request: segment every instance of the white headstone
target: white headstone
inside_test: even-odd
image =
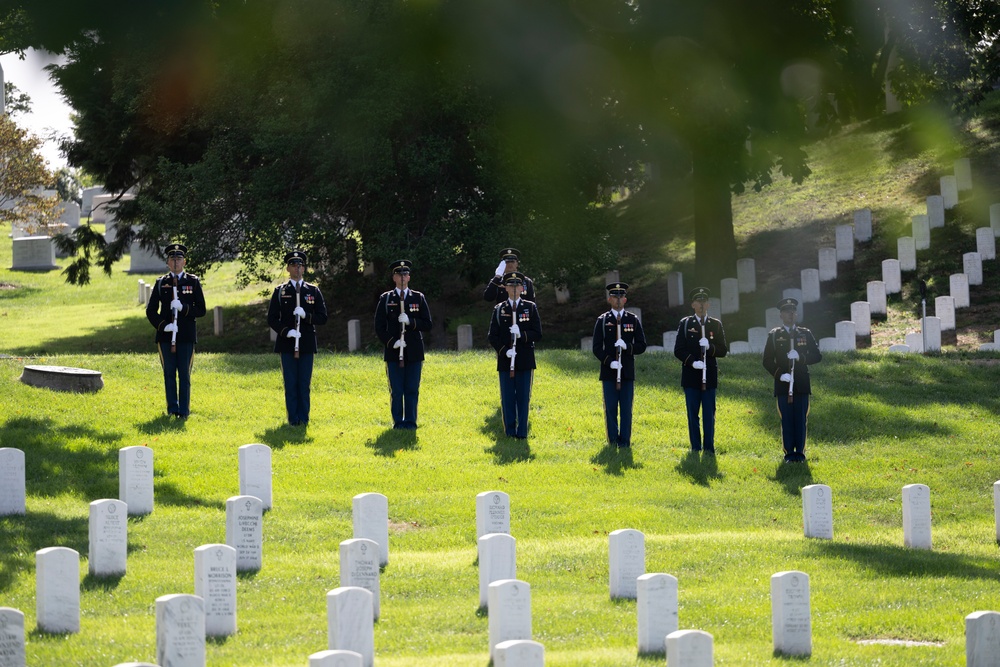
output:
[[[271,450],[266,444],[247,444],[238,448],[239,476],[239,494],[245,496],[253,496],[260,499],[264,511],[272,508],[272,487]]]
[[[993,231],[995,237],[1000,237],[1000,203],[996,203],[991,205],[989,210],[990,214],[990,226]]]
[[[145,283],[143,279],[138,279],[137,283],[138,287],[137,296],[137,303],[141,304],[145,304],[146,302],[144,298],[145,296],[145,291],[144,287]]]
[[[935,298],[934,303],[934,315],[940,319],[942,331],[956,330],[955,305],[955,299],[950,296],[940,296]]]
[[[995,517],[996,539],[1000,543],[1000,481],[996,481],[993,486],[994,509]]]
[[[745,258],[737,260],[737,277],[740,293],[752,293],[756,291],[756,281],[755,260],[752,258]]]
[[[851,320],[855,322],[857,336],[863,337],[867,337],[871,336],[871,311],[868,301],[851,302]]]
[[[476,495],[476,516],[477,538],[492,533],[510,533],[510,499],[507,493],[500,491],[487,491]]]
[[[839,349],[846,352],[856,350],[856,327],[854,321],[841,321],[836,323],[835,327],[835,331]]]
[[[103,224],[107,223],[109,219],[113,219],[113,215],[109,215],[109,204],[116,196],[109,194],[94,194],[91,199],[92,205],[90,213],[91,217],[91,222],[97,224]],[[114,237],[108,239],[106,233],[105,238],[106,242],[111,242]]]
[[[0,667],[26,667],[26,643],[24,614],[16,609],[8,607],[0,607]]]
[[[216,336],[222,336],[224,331],[224,319],[222,306],[217,305],[212,308],[213,318],[213,334]]]
[[[226,499],[226,544],[236,550],[237,558],[237,571],[254,571],[262,569],[263,517],[263,510],[261,500],[253,496],[236,496]]]
[[[630,529],[620,529],[611,532],[609,536],[609,583],[611,599],[637,599],[637,579],[640,575],[645,574],[645,551],[644,534],[638,530]]]
[[[150,514],[153,510],[154,497],[153,493],[154,465],[154,453],[151,448],[142,446],[130,446],[119,449],[119,499],[126,503],[129,516]]]
[[[911,332],[906,334],[905,338],[906,342],[906,347],[908,347],[908,351],[915,353],[923,353],[923,334],[920,332]]]
[[[489,601],[488,596],[488,589],[490,584],[496,581],[511,579],[516,579],[516,540],[511,535],[504,533],[491,533],[478,538],[479,601],[480,607],[486,607]]]
[[[348,321],[348,348],[349,352],[355,352],[359,350],[361,346],[361,323],[360,319],[352,319]]]
[[[77,551],[64,547],[47,547],[36,552],[36,624],[41,631],[52,633],[76,633],[80,631],[79,555]]]
[[[71,229],[75,229],[80,226],[81,218],[81,212],[80,207],[75,201],[60,202],[60,223],[66,224]]]
[[[498,643],[494,649],[494,667],[544,667],[544,648],[541,643],[531,640],[510,640]]]
[[[945,209],[950,210],[957,206],[959,199],[956,178],[953,176],[944,176],[940,178],[940,187]]]
[[[969,277],[964,273],[952,274],[949,278],[949,282],[950,294],[954,299],[956,309],[965,308],[970,306],[969,286]]]
[[[904,344],[896,344],[892,345],[888,348],[888,352],[893,353],[910,353],[911,351],[909,346]]]
[[[26,495],[25,458],[22,450],[14,448],[0,447],[0,516],[11,515],[26,515]]]
[[[766,343],[769,331],[766,327],[752,327],[748,329],[748,342],[751,353],[762,354],[766,345]]]
[[[931,229],[939,228],[943,228],[945,222],[943,197],[939,195],[933,195],[926,198],[926,206],[929,225]]]
[[[769,331],[774,328],[781,325],[780,311],[775,307],[765,309],[765,328]]]
[[[896,259],[887,259],[882,261],[882,280],[885,284],[887,294],[896,294],[900,293],[902,284],[900,266],[900,261]]]
[[[887,315],[887,309],[886,287],[884,281],[869,281],[867,284],[867,302],[869,303],[871,315]]]
[[[88,569],[91,576],[112,576],[125,574],[127,567],[127,504],[119,500],[104,499],[91,502],[89,506],[89,536]]]
[[[1000,345],[1000,329],[998,329],[994,331],[994,344],[996,344]]]
[[[683,283],[683,276],[681,272],[672,272],[667,274],[668,300],[668,307],[672,308],[684,305],[685,301]]]
[[[723,321],[721,298],[710,297],[708,301],[709,305],[708,308],[708,312],[711,316]]]
[[[377,621],[380,615],[380,587],[379,546],[374,540],[356,538],[340,542],[340,587],[360,587],[372,593],[372,603],[373,619]]]
[[[739,292],[740,294],[738,278],[725,278],[721,280],[720,287],[721,302],[720,311],[723,314],[737,313],[740,307]]]
[[[648,573],[637,577],[638,654],[662,654],[666,651],[665,639],[667,635],[678,630],[678,579],[672,575],[661,573]]]
[[[499,643],[511,640],[531,639],[532,632],[531,617],[531,595],[530,586],[525,582],[514,579],[507,579],[491,583],[488,588],[488,634],[491,659],[495,657],[495,648]]]
[[[809,575],[798,571],[786,571],[774,574],[771,578],[772,631],[774,652],[785,655],[810,655],[812,651]]]
[[[555,286],[554,290],[555,292],[556,304],[563,304],[568,303],[571,295],[569,288],[565,287]]]
[[[473,338],[473,328],[471,324],[458,325],[457,332],[457,347],[458,351],[467,351],[473,349],[474,345]]]
[[[669,667],[713,667],[714,663],[712,635],[706,632],[697,630],[680,630],[671,633],[665,637],[666,651],[666,662]]]
[[[89,216],[91,213],[93,202],[93,197],[96,195],[104,194],[103,186],[95,186],[82,189],[82,197],[81,216]]]
[[[370,591],[359,587],[340,587],[327,592],[328,648],[332,650],[347,650],[357,652],[362,656],[364,667],[373,667],[374,655],[374,626],[373,597]]]
[[[832,496],[830,487],[822,484],[813,484],[802,487],[803,515],[804,535],[808,538],[833,539],[833,527]]]
[[[667,331],[662,334],[662,340],[664,349],[668,351],[673,351],[676,342],[677,332],[678,331],[675,330],[671,331]]]
[[[821,297],[820,290],[820,277],[818,269],[808,268],[800,271],[801,281],[801,290],[804,303],[811,303],[819,301]]]
[[[982,258],[978,252],[963,253],[963,271],[968,277],[968,284],[971,286],[981,285],[983,281]]]
[[[740,354],[750,354],[751,350],[749,342],[745,341],[731,341],[729,344],[729,354],[735,355]]]
[[[357,539],[368,539],[373,541],[379,546],[379,565],[383,566],[389,564],[389,533],[388,500],[386,496],[379,493],[369,492],[356,495],[352,500],[352,513],[353,537]]]
[[[342,650],[325,650],[310,655],[308,659],[308,667],[363,667],[363,659],[362,655],[354,651]]]
[[[923,319],[923,332],[925,343],[923,352],[941,352],[941,322],[940,318],[933,316],[929,316]]]
[[[852,225],[838,225],[835,230],[835,242],[837,257],[837,261],[850,261],[854,259],[854,233]]]
[[[916,247],[913,237],[904,236],[897,239],[897,250],[900,268],[901,271],[913,271],[917,269],[916,258]]]
[[[205,644],[206,630],[204,604],[203,599],[195,595],[181,594],[170,594],[156,598],[156,659],[158,664],[173,667],[206,667],[206,649]]]
[[[925,250],[930,248],[930,231],[928,215],[916,215],[911,217],[911,224],[912,236],[914,240],[914,245],[916,250]]]
[[[236,550],[228,545],[220,544],[208,544],[197,547],[194,551],[195,571],[195,594],[204,600],[205,630],[207,636],[219,637],[234,635],[237,631],[237,587]]]
[[[581,339],[581,351],[588,353],[592,353],[593,337],[591,336],[587,336],[582,338]]]
[[[820,353],[834,352],[838,352],[842,351],[839,340],[834,337],[821,337],[817,342]]]
[[[57,268],[55,247],[50,237],[46,236],[26,236],[19,238],[13,238],[12,243],[12,270],[52,270]]]
[[[977,611],[965,616],[966,658],[965,667],[1000,667],[1000,613],[993,611]]]
[[[996,260],[996,240],[992,228],[984,227],[976,229],[977,251],[983,260]]]
[[[620,281],[620,272],[617,270],[611,270],[606,273],[605,280],[606,285],[611,283]]]
[[[957,189],[960,191],[967,191],[972,189],[972,175],[970,158],[960,158],[955,160],[954,165],[954,175],[956,182]]]
[[[907,484],[902,489],[904,546],[917,549],[932,549],[931,528],[931,508],[929,487],[922,484]]]
[[[139,242],[133,241],[130,245],[129,255],[130,261],[128,272],[132,274],[149,274],[164,273],[165,262],[154,252],[143,248]]]
[[[854,211],[854,228],[855,240],[859,242],[867,242],[871,240],[873,231],[872,224],[872,213],[871,209],[866,208]]]
[[[820,273],[820,280],[824,282],[837,279],[837,252],[836,248],[823,247],[818,250],[818,269]]]

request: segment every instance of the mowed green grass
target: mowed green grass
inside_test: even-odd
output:
[[[195,363],[192,417],[184,423],[165,419],[159,363],[153,354],[70,355],[30,361],[101,369],[107,386],[96,395],[74,396],[27,387],[16,380],[25,361],[0,360],[0,446],[22,448],[27,457],[28,516],[0,518],[0,605],[20,608],[34,630],[34,551],[48,546],[65,545],[81,552],[83,632],[66,637],[30,632],[27,655],[31,665],[107,665],[155,658],[155,597],[193,591],[193,549],[224,540],[225,499],[238,493],[237,447],[258,441],[273,447],[274,509],[265,515],[264,569],[238,580],[239,634],[207,645],[209,665],[303,665],[309,654],[326,648],[325,594],[339,584],[338,542],[352,537],[351,498],[373,490],[389,497],[391,557],[382,575],[382,616],[374,633],[378,665],[487,665],[487,617],[478,612],[474,495],[491,489],[510,493],[519,578],[532,585],[533,631],[551,665],[662,664],[663,658],[637,658],[635,602],[608,600],[608,532],[635,528],[646,533],[647,571],[673,573],[680,581],[680,626],[712,633],[717,665],[784,664],[772,654],[768,578],[781,570],[802,570],[811,577],[814,665],[961,665],[966,614],[1000,607],[992,486],[997,479],[1000,366],[994,356],[830,355],[815,368],[807,466],[781,466],[779,432],[769,379],[755,356],[723,359],[715,463],[690,458],[678,368],[670,355],[648,354],[639,358],[634,449],[623,453],[605,447],[596,359],[579,351],[540,351],[532,401],[531,436],[526,443],[500,437],[495,361],[489,353],[431,354],[425,365],[417,434],[391,431],[383,362],[372,356],[318,355],[308,431],[286,428],[276,355],[198,354]],[[129,520],[129,572],[118,580],[86,577],[88,502],[117,496],[117,449],[148,444],[156,455],[156,507],[151,516]],[[903,548],[901,487],[912,482],[931,486],[934,551]],[[800,488],[809,483],[829,484],[834,494],[835,540],[804,539]],[[876,638],[936,642],[933,646],[858,645],[855,640]]]

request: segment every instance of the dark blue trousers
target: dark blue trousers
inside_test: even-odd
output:
[[[528,415],[533,375],[533,370],[516,371],[514,379],[510,377],[509,371],[499,371],[499,377],[502,415],[505,433],[509,437],[526,438],[528,431]]]
[[[806,438],[807,420],[809,409],[809,394],[795,394],[793,403],[789,404],[787,395],[782,394],[777,397],[777,405],[781,420],[782,441],[786,461],[806,461],[804,451]]]
[[[417,412],[422,365],[422,361],[406,362],[404,367],[400,368],[398,362],[386,362],[387,375],[391,397],[391,412],[394,428],[417,428]]]
[[[716,404],[716,388],[702,390],[701,388],[684,387],[686,402],[689,437],[691,448],[695,451],[703,450],[714,453],[714,435]],[[699,409],[703,425],[704,437],[699,424]]]
[[[294,359],[294,352],[281,352],[281,363],[288,423],[292,425],[305,425],[309,422],[311,377],[313,369],[314,354],[301,352],[298,359]]]
[[[167,408],[167,412],[172,415],[188,416],[190,412],[190,375],[193,362],[194,342],[176,343],[176,352],[170,352],[171,344],[167,341],[158,344],[162,369],[163,369]]]
[[[616,381],[602,381],[605,418],[608,443],[621,447],[629,447],[631,443],[631,431],[634,394],[634,381],[621,381],[621,389],[616,389]]]

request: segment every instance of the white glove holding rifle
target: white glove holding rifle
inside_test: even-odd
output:
[[[521,338],[521,333],[518,325],[516,323],[510,326],[510,332],[514,338]]]
[[[799,353],[795,350],[793,349],[788,352],[787,357],[790,360],[798,360],[799,358]]]
[[[405,348],[407,345],[405,341],[406,340],[400,339],[393,344],[393,349],[398,349]]]
[[[509,358],[513,359],[514,358],[516,354],[516,350],[512,348],[506,352],[506,356]]]
[[[699,340],[699,344],[702,348],[707,349],[710,347],[710,342],[708,338],[704,337],[703,337]]]
[[[623,351],[627,349],[627,344],[623,339],[619,338],[615,343],[615,347],[621,348]]]
[[[610,368],[613,370],[618,370],[621,368],[621,364],[619,361],[615,360],[615,361],[610,362]]]
[[[697,370],[701,370],[705,368],[706,367],[705,362],[701,361],[702,360],[699,360],[692,362],[692,367]]]
[[[303,318],[306,316],[306,312],[304,310],[301,306],[297,306],[293,311],[293,316],[299,318]]]
[[[180,300],[175,298],[171,301],[170,306],[171,309],[176,312],[179,312],[183,310],[183,305]]]
[[[792,380],[792,375],[789,373],[785,373],[780,375],[779,380],[782,382],[791,382]]]
[[[171,322],[167,324],[164,328],[164,332],[171,333],[177,332],[178,328],[176,324]]]
[[[298,331],[294,329],[290,329],[287,334],[287,338],[299,339],[301,337],[301,333]]]
[[[400,313],[397,319],[398,322],[404,325],[410,325],[410,320],[409,316],[405,313]]]

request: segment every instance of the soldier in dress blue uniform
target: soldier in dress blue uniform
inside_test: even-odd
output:
[[[315,327],[326,323],[328,318],[327,308],[319,287],[303,280],[307,259],[306,254],[299,249],[286,253],[285,260],[289,281],[275,288],[270,301],[267,318],[269,327],[277,333],[274,351],[280,354],[288,423],[293,426],[308,425],[310,409],[310,391],[314,357],[318,348]]]
[[[518,271],[519,263],[519,251],[514,248],[505,248],[500,253],[501,257],[500,262],[496,268],[494,277],[488,283],[483,294],[484,300],[494,304],[499,303],[509,298],[502,280],[506,274]],[[523,277],[524,285],[523,299],[534,302],[535,296],[533,281],[527,276]]]
[[[634,357],[646,350],[647,345],[641,323],[635,314],[624,310],[627,299],[628,283],[615,282],[607,285],[608,301],[611,309],[597,318],[593,334],[593,354],[601,361],[600,378],[602,383],[605,418],[608,443],[620,448],[631,447],[631,428],[634,396],[635,362]]]
[[[190,375],[193,362],[194,347],[197,341],[196,318],[206,315],[206,306],[199,277],[184,271],[187,248],[178,242],[165,247],[169,272],[157,279],[146,307],[146,317],[156,330],[155,341],[158,347],[163,371],[168,415],[182,419],[187,418],[190,412]]]
[[[396,287],[382,294],[376,308],[374,322],[376,335],[384,343],[384,356],[391,398],[391,412],[394,429],[417,429],[417,412],[422,365],[424,358],[424,345],[421,332],[432,330],[432,320],[427,302],[423,294],[408,288],[412,265],[409,260],[399,260],[390,265]]]
[[[492,316],[488,336],[489,342],[497,352],[497,368],[499,376],[502,416],[506,436],[525,440],[528,433],[528,415],[533,374],[535,368],[534,343],[541,338],[542,328],[536,305],[532,302],[522,297],[526,278],[521,272],[513,271],[504,276],[503,281],[508,298],[495,306]]]
[[[778,303],[782,325],[771,330],[766,341],[762,364],[774,378],[774,394],[777,398],[777,405],[781,420],[781,428],[785,462],[804,462],[806,458],[804,452],[811,390],[808,366],[819,362],[823,359],[814,336],[808,329],[795,324],[798,302],[792,298],[786,298]],[[793,389],[790,394],[789,387],[790,383]]]
[[[715,454],[714,438],[716,403],[716,392],[718,384],[718,358],[726,356],[728,349],[722,322],[707,315],[710,293],[707,288],[699,287],[691,291],[689,297],[695,314],[683,318],[679,325],[673,353],[682,363],[681,385],[685,392],[689,438],[692,451],[704,451],[708,454]],[[699,409],[702,417],[704,436],[699,424]]]

